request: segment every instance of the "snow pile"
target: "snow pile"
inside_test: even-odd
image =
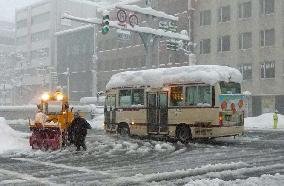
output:
[[[136,87],[143,86],[149,86],[155,88],[161,87],[165,84],[178,83],[201,82],[213,85],[219,81],[223,81],[227,82],[231,81],[236,82],[242,82],[242,75],[237,69],[225,66],[211,65],[197,65],[195,66],[187,66],[167,68],[151,69],[147,70],[135,71],[129,71],[123,72],[113,75],[106,87],[107,90],[114,88],[121,87],[138,86]]]
[[[14,130],[9,126],[4,118],[0,117],[0,153],[11,150],[28,149],[29,147],[29,143],[27,138],[27,134],[22,133]]]
[[[257,186],[276,185],[284,185],[284,175],[276,174],[274,175],[263,175],[260,177],[251,177],[245,180],[241,180],[239,179],[231,181],[224,181],[220,179],[216,178],[217,179],[209,179],[193,180],[186,184],[185,186],[202,186],[206,185],[217,186],[223,185],[221,186],[240,186],[238,185],[247,186]]]
[[[257,117],[251,117],[245,118],[245,128],[248,129],[255,129],[262,130],[273,129],[274,122],[273,117],[273,113],[267,113],[262,115],[261,115]],[[277,128],[282,130],[283,129],[284,131],[284,116],[279,114],[278,115],[278,126]]]
[[[104,116],[105,115],[101,114],[94,117],[96,118],[92,119],[94,120],[88,121],[92,127],[93,129],[102,130],[104,129]]]

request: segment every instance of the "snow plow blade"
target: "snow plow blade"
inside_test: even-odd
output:
[[[61,141],[62,141],[61,137],[61,133],[59,128],[44,128],[42,129],[34,129],[31,136],[30,137],[29,142],[30,140],[30,145],[32,148],[33,149],[39,149],[44,151],[51,150],[57,150],[61,148]]]

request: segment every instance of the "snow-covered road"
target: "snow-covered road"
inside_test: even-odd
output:
[[[159,141],[124,138],[119,136],[106,134],[101,130],[92,130],[89,134],[87,140],[88,151],[84,152],[75,152],[75,148],[69,148],[61,151],[49,152],[34,151],[27,149],[12,151],[0,155],[0,185],[66,185],[176,185],[263,185],[284,185],[284,131],[248,131],[244,136],[236,138],[225,138],[207,142],[202,141],[184,145],[179,143],[175,144]],[[21,126],[15,126],[20,130],[26,130]]]

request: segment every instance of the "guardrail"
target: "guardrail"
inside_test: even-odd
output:
[[[0,106],[0,117],[3,117],[9,120],[23,119],[34,118],[34,116],[37,110],[37,106],[35,105],[24,105],[22,106]],[[78,111],[83,113],[85,118],[87,119],[91,119],[97,114],[102,114],[103,112],[103,108],[102,106],[88,105],[70,105],[70,108],[74,107],[73,108],[72,112]]]

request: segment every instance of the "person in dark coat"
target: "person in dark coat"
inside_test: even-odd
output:
[[[84,151],[85,150],[87,149],[86,147],[85,140],[87,133],[87,129],[91,129],[91,127],[90,125],[84,118],[80,117],[79,113],[77,112],[74,113],[74,118],[72,122],[68,131],[69,131],[69,139],[70,143],[74,143],[74,145],[78,148],[75,150],[80,151],[80,147],[82,147]]]

